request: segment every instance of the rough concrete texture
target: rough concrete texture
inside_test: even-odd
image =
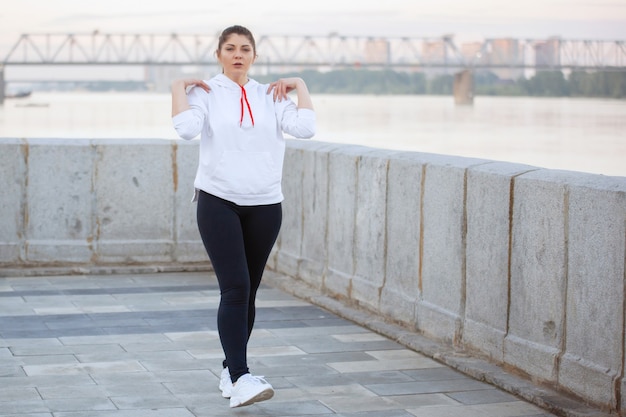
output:
[[[467,191],[467,214],[466,273],[466,301],[463,343],[468,349],[475,349],[498,361],[502,361],[504,350],[503,343],[508,330],[509,284],[510,242],[512,187],[514,177],[534,169],[528,166],[504,163],[493,163],[475,167],[468,170]]]

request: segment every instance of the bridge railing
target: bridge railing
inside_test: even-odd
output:
[[[335,33],[321,36],[295,35],[263,35],[258,38],[257,47],[260,62],[269,66],[314,67],[344,67],[348,66],[409,68],[416,70],[423,68],[505,68],[572,69],[626,69],[626,42],[621,40],[571,40],[558,38],[540,39],[491,38],[475,42],[458,43],[452,35],[430,37],[343,36]],[[216,52],[219,34],[110,34],[94,32],[89,34],[22,34],[1,62],[8,65],[217,65]]]

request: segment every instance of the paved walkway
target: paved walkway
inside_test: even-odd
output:
[[[57,276],[0,278],[0,415],[26,417],[190,417],[194,416],[369,417],[461,417],[552,416],[540,408],[483,382],[475,380],[389,339],[266,284],[259,290],[257,322],[249,347],[250,367],[253,374],[262,375],[277,389],[273,399],[244,408],[230,409],[217,388],[222,355],[215,323],[219,294],[215,278],[208,272],[171,273]]]

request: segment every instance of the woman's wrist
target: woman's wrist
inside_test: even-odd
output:
[[[186,89],[184,80],[180,79],[176,79],[178,80],[174,80],[171,85],[172,90],[178,90],[183,89],[184,91],[185,87]]]

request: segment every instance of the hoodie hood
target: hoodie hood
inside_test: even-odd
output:
[[[226,88],[236,93],[240,94],[240,127],[242,127],[246,110],[250,117],[253,128],[254,126],[254,119],[251,107],[247,98],[246,87],[248,88],[255,87],[259,83],[252,79],[248,79],[248,82],[244,85],[240,85],[238,84],[222,73],[217,75],[213,79],[218,86]]]
[[[215,83],[221,87],[223,87],[233,91],[240,92],[241,86],[222,73],[214,76],[212,79]],[[248,89],[257,85],[259,85],[257,81],[249,78],[247,83],[243,86]]]

